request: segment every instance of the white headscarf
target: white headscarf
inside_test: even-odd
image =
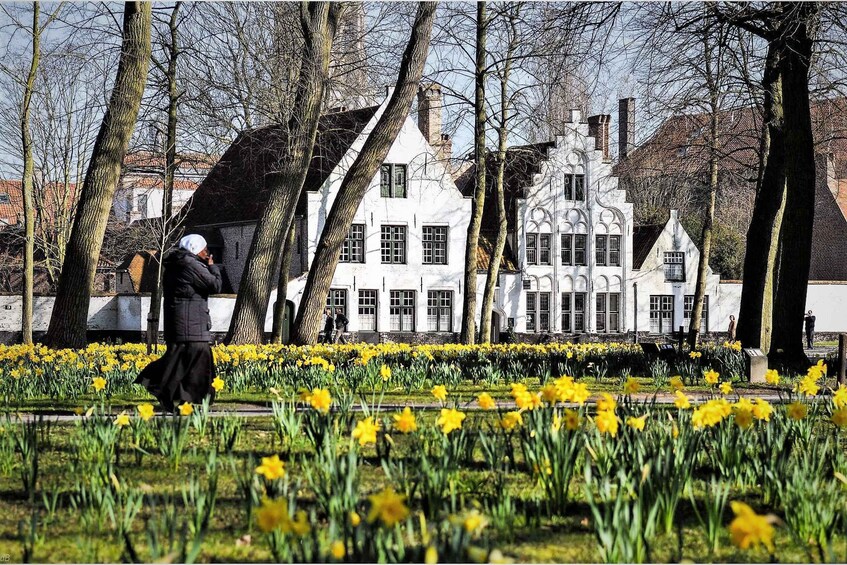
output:
[[[207,247],[207,242],[201,235],[195,234],[190,234],[181,238],[178,245],[179,248],[186,250],[196,255]]]

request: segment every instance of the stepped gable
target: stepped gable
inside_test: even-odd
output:
[[[188,204],[189,211],[184,224],[190,227],[220,224],[258,221],[267,203],[269,194],[265,181],[266,176],[272,174],[288,140],[286,124],[275,124],[246,131],[238,136],[196,191]],[[315,149],[305,183],[306,190],[317,191],[323,184],[375,114],[379,106],[373,106],[368,108],[325,114],[320,119]],[[298,213],[305,213],[305,199],[301,198],[298,204]]]
[[[814,281],[847,281],[847,220],[844,215],[835,196],[828,185],[829,176],[827,172],[828,159],[818,154],[816,161],[816,174],[815,217],[812,236],[812,249],[809,280]]]

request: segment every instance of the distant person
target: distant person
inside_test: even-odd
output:
[[[324,326],[322,334],[322,341],[325,343],[332,343],[333,339],[333,335],[335,324],[331,309],[326,307],[324,315]]]
[[[215,374],[213,354],[210,346],[211,336],[211,321],[208,305],[208,296],[220,292],[222,284],[220,269],[214,262],[212,254],[208,250],[206,241],[201,235],[193,234],[180,239],[177,249],[170,252],[163,260],[164,332],[167,349],[164,357],[150,363],[138,376],[134,382],[142,385],[157,398],[166,411],[173,412],[178,403],[200,403],[208,395],[214,395],[212,384]]]
[[[805,329],[807,344],[807,346],[810,350],[813,346],[815,326],[815,322],[816,318],[811,310],[809,310],[805,318]]]
[[[728,339],[730,342],[734,342],[736,338],[736,321],[735,316],[731,315],[728,328]]]
[[[346,316],[345,317],[341,308],[336,308],[335,325],[335,329],[334,342],[337,343],[341,342],[343,343],[347,343],[344,333],[346,333],[349,321]]]

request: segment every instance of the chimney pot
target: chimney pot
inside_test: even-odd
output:
[[[588,117],[587,120],[589,128],[589,136],[593,137],[595,142],[595,150],[602,151],[604,161],[610,161],[609,130],[611,116],[603,114]]]

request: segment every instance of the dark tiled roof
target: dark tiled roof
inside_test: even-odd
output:
[[[506,154],[506,162],[504,173],[505,204],[509,231],[516,230],[516,202],[518,198],[523,198],[525,189],[533,184],[533,176],[539,173],[541,164],[547,158],[549,149],[555,146],[555,142],[547,142],[510,148]],[[486,198],[482,222],[483,229],[496,225],[496,202],[493,197],[493,190],[496,172],[495,154],[489,153],[486,160]],[[465,197],[471,197],[476,189],[476,166],[472,165],[461,170],[455,181],[459,189]]]
[[[817,160],[815,208],[815,218],[812,239],[812,252],[809,279],[816,281],[847,281],[847,222],[838,204],[827,183],[826,160],[819,156]]]
[[[477,252],[477,269],[480,271],[487,271],[493,251],[493,244],[496,239],[496,233],[491,233],[481,232],[478,243]],[[502,272],[518,272],[517,259],[507,239],[499,269]]]
[[[633,269],[640,269],[665,227],[664,223],[661,225],[648,225],[636,226],[633,230],[632,244],[633,248]]]
[[[287,124],[276,124],[244,132],[235,140],[196,191],[188,204],[190,208],[184,224],[188,227],[236,222],[253,222],[259,218],[267,202],[269,193],[265,185],[265,176],[273,172],[278,159],[283,155],[287,137]],[[378,106],[324,115],[320,119],[315,149],[305,183],[305,188],[310,191],[317,191],[377,111]],[[300,201],[298,208],[304,212],[305,203]]]

